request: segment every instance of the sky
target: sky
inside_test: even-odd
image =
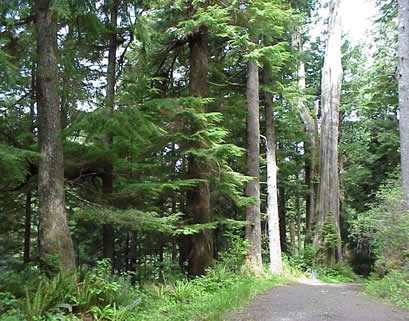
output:
[[[359,42],[367,40],[369,36],[368,31],[371,27],[371,20],[376,16],[377,12],[373,0],[341,0],[341,13],[343,28],[344,32],[349,34],[350,39],[355,45]]]

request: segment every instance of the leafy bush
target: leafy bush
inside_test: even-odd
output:
[[[363,239],[368,240],[371,250],[377,256],[376,267],[378,275],[384,275],[390,271],[403,268],[409,266],[409,211],[405,210],[401,192],[399,180],[393,180],[379,190],[377,197],[377,202],[370,211],[360,214],[354,222],[354,235],[357,240]]]
[[[351,266],[347,264],[336,264],[329,266],[321,266],[317,267],[314,271],[317,275],[318,278],[325,282],[333,283],[344,282],[353,282],[360,281],[360,279],[354,272]]]
[[[0,321],[23,320],[35,321],[44,320],[76,320],[74,315],[92,315],[95,320],[126,320],[120,316],[136,310],[141,301],[142,294],[131,283],[129,275],[118,276],[112,275],[109,261],[105,260],[97,263],[96,268],[90,271],[79,269],[76,273],[58,274],[50,279],[44,276],[38,276],[36,286],[26,287],[24,296],[18,298],[9,292],[0,292],[0,299],[4,299],[0,305],[0,312],[7,312],[0,317]],[[12,284],[21,283],[12,278]],[[25,318],[20,317],[23,313]]]
[[[392,271],[385,276],[381,279],[372,279],[366,283],[366,294],[372,295],[383,298],[399,306],[409,308],[409,271]]]
[[[292,275],[296,276],[304,272],[309,272],[310,274],[313,270],[314,262],[313,263],[314,257],[314,250],[312,245],[305,245],[303,252],[297,254],[293,256],[283,256],[283,261],[285,269]]]

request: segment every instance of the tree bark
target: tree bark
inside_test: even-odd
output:
[[[328,39],[322,74],[322,80],[321,84],[322,90],[321,98],[322,106],[322,116],[320,146],[320,182],[319,213],[314,240],[314,247],[317,253],[323,253],[323,263],[329,263],[342,260],[342,252],[340,231],[339,208],[339,188],[338,165],[338,144],[339,110],[340,98],[342,81],[341,48],[341,20],[338,0],[332,0],[330,3],[330,16],[328,30]],[[327,244],[323,233],[322,228],[325,223],[332,223],[334,227],[338,242],[336,246]]]
[[[281,248],[282,252],[287,253],[288,251],[287,244],[286,223],[286,207],[285,190],[282,186],[280,189],[279,187],[279,216],[280,234],[280,238]]]
[[[259,171],[260,143],[259,112],[259,80],[258,67],[256,61],[250,60],[247,66],[247,86],[246,91],[248,115],[247,116],[247,175],[252,178],[246,185],[246,196],[251,197],[255,199],[255,204],[251,205],[246,208],[246,218],[247,222],[246,231],[246,236],[249,246],[248,250],[247,263],[249,267],[254,274],[260,274],[262,270],[261,241],[260,196]],[[258,43],[257,37],[252,37],[251,42]]]
[[[275,144],[275,130],[273,116],[273,110],[272,95],[269,91],[264,91],[264,105],[265,117],[266,139],[267,184],[267,206],[268,228],[269,242],[270,264],[270,271],[274,273],[282,273],[282,268],[281,250],[278,205],[277,174],[278,170],[276,161]],[[271,69],[266,63],[266,65],[263,70],[263,81],[265,85],[271,85],[272,80]]]
[[[31,206],[32,204],[31,191],[30,191],[26,193],[25,218],[25,223],[24,244],[24,260],[23,258],[24,263],[28,263],[30,260],[30,251],[31,245],[30,247],[31,239],[31,224],[32,210]]]
[[[189,43],[190,51],[190,95],[196,97],[201,97],[203,98],[208,96],[208,82],[207,78],[208,70],[208,31],[206,26],[200,26],[193,35]],[[210,206],[210,190],[208,181],[209,171],[206,160],[191,156],[189,164],[189,177],[203,180],[198,185],[195,191],[190,191],[188,199],[188,210],[193,224],[205,224],[212,221]],[[191,239],[191,246],[188,261],[188,272],[191,276],[204,274],[207,267],[212,263],[213,257],[213,236],[212,231],[204,229],[193,235]],[[197,148],[205,147],[200,141]],[[202,106],[202,112],[206,112],[205,106]],[[200,128],[195,128],[195,130],[200,130]]]
[[[401,160],[402,182],[402,189],[406,208],[409,208],[409,0],[398,0],[398,70],[399,98],[400,120],[399,119],[400,127],[400,142]]]
[[[298,87],[301,93],[298,101],[297,108],[302,119],[307,133],[308,133],[309,141],[304,144],[306,152],[310,153],[310,158],[306,160],[305,172],[305,181],[309,191],[306,197],[306,240],[308,244],[311,238],[310,235],[317,217],[317,210],[319,191],[319,184],[318,180],[319,174],[319,137],[317,121],[317,117],[315,112],[312,117],[310,109],[305,105],[304,92],[306,88],[305,66],[302,56],[298,67]],[[301,55],[303,54],[303,44],[301,34],[302,33],[296,32],[293,38],[293,42]]]
[[[49,264],[51,257],[57,258],[60,270],[70,270],[75,268],[73,245],[68,225],[65,206],[64,187],[64,175],[63,154],[61,136],[61,116],[59,108],[57,54],[57,18],[51,7],[50,0],[35,0],[36,25],[35,25],[37,46],[38,68],[37,72],[38,90],[37,94],[38,100],[38,118],[39,144],[41,156],[39,163],[38,180],[39,220],[39,253],[43,268],[54,268]]]
[[[27,264],[30,260],[31,244],[31,231],[32,209],[32,195],[31,190],[26,193],[26,203],[25,222],[24,245],[24,255],[23,262]],[[36,63],[34,60],[32,64],[31,77],[31,91],[30,114],[30,132],[34,135],[35,131],[35,114],[36,92],[37,83],[36,76]],[[34,143],[34,136],[29,139],[30,144]]]
[[[114,0],[110,6],[110,21],[111,33],[109,43],[107,74],[106,109],[107,117],[111,117],[114,113],[115,99],[116,71],[117,36],[116,27],[117,29],[118,8],[120,0]],[[103,252],[104,258],[107,258],[111,260],[112,266],[114,266],[114,245],[115,239],[113,226],[110,222],[103,224]],[[102,178],[103,182],[103,192],[107,199],[111,197],[113,190],[113,166],[112,161],[108,158],[104,167],[104,173]],[[111,132],[107,132],[105,138],[105,150],[109,153],[111,152],[111,148],[113,141],[113,136]]]

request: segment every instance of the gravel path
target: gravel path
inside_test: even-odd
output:
[[[409,311],[400,309],[386,304],[381,303],[372,298],[360,294],[360,286],[352,284],[326,284],[319,281],[313,281],[304,279],[299,281],[299,283],[274,288],[263,294],[256,297],[243,311],[231,314],[226,320],[231,321],[409,321]]]

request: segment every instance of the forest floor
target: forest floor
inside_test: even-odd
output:
[[[231,321],[409,321],[409,311],[398,308],[379,301],[373,298],[365,296],[361,291],[361,286],[356,284],[329,284],[316,280],[300,279],[298,283],[291,284],[274,288],[258,296],[245,307],[242,311],[233,313],[227,316],[226,320]]]

